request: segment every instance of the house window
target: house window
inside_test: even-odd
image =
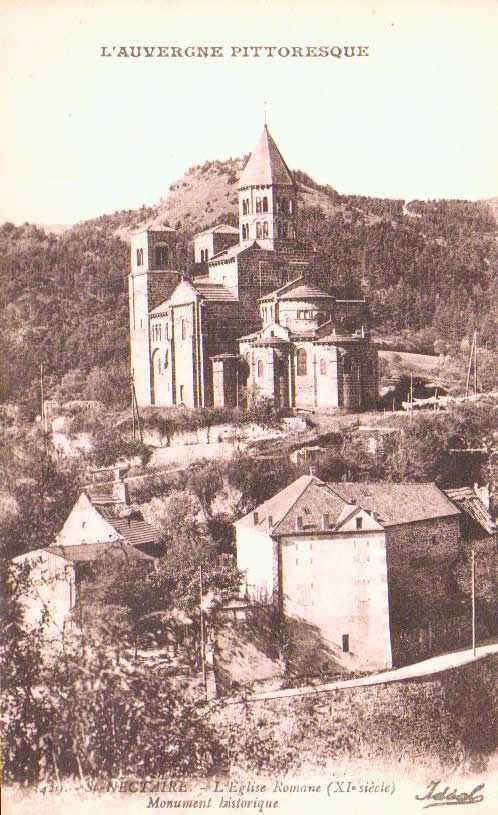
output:
[[[289,212],[291,215],[294,211],[294,203],[293,199],[289,199]]]
[[[256,199],[256,213],[261,213],[262,211],[262,201],[260,197],[259,197],[257,198]]]
[[[183,403],[184,399],[184,385],[180,385],[180,402]]]
[[[305,348],[300,348],[297,352],[297,376],[307,376],[307,356]]]
[[[266,196],[264,197],[263,198],[263,213],[269,212],[268,211],[268,197]]]
[[[248,203],[246,199],[245,198],[242,202],[242,214],[244,215],[248,214]]]
[[[357,517],[359,518],[356,518],[356,528],[357,530],[361,530],[363,527],[363,520],[361,517]]]
[[[288,226],[286,222],[285,221],[282,225],[282,238],[284,238],[284,239],[288,237]]]
[[[349,639],[349,634],[343,634],[342,637],[342,649],[345,653],[349,652],[350,648]]]
[[[287,211],[287,200],[284,196],[281,200],[281,211],[284,213],[288,212]]]
[[[352,370],[352,362],[350,357],[348,356],[344,356],[343,361],[343,373],[346,375],[350,375]]]
[[[320,374],[322,375],[326,375],[326,360],[323,358],[321,358],[320,361]]]
[[[258,360],[257,367],[257,374],[258,378],[262,378],[264,373],[263,362],[260,360]]]
[[[264,220],[263,225],[263,238],[268,238],[269,236],[268,222]]]
[[[143,249],[137,249],[136,254],[137,261],[137,265],[139,266],[143,265]]]
[[[181,324],[181,336],[182,340],[185,340],[187,335],[186,330],[186,320],[184,319],[182,319]]]
[[[256,227],[256,237],[257,239],[261,239],[262,235],[262,227],[260,222],[257,222]]]
[[[168,366],[169,362],[169,349],[166,349],[164,359],[164,368],[165,370]]]
[[[274,212],[276,213],[280,212],[280,198],[278,197],[276,197],[274,201]]]
[[[158,246],[155,250],[155,265],[158,267],[163,267],[168,265],[169,256],[169,252],[168,247],[164,246]]]

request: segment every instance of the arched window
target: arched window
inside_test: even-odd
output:
[[[142,250],[141,248],[136,250],[137,266],[139,266],[143,265],[143,248]]]
[[[297,352],[297,376],[307,376],[307,356],[305,348],[300,348]]]
[[[322,375],[326,375],[326,362],[325,358],[321,358],[320,361],[320,374]]]
[[[185,340],[186,338],[186,320],[184,319],[182,319],[181,324],[181,334],[182,340]]]
[[[155,250],[155,263],[156,267],[164,267],[168,265],[169,255],[169,251],[167,246],[158,246]]]
[[[267,213],[268,211],[268,198],[269,197],[265,196],[263,198],[263,213]]]
[[[263,223],[263,238],[268,238],[269,236],[268,223],[269,222],[265,221]]]
[[[352,371],[352,361],[350,356],[347,355],[343,357],[343,373],[346,375],[350,375]]]
[[[257,374],[258,378],[262,378],[264,373],[263,362],[260,360],[258,360],[257,367]]]
[[[261,239],[262,235],[262,230],[261,223],[259,222],[257,222],[256,227],[256,237],[257,239]]]

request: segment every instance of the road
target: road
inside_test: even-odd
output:
[[[498,653],[498,643],[491,643],[477,647],[477,656],[474,657],[472,649],[461,650],[440,655],[401,668],[389,670],[356,679],[337,681],[321,685],[287,689],[255,694],[243,699],[226,700],[224,704],[238,704],[290,697],[324,693],[340,689],[354,688],[394,682],[428,676],[470,663],[477,659],[481,659],[489,655]]]

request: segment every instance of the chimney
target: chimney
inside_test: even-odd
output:
[[[322,530],[327,530],[330,528],[330,524],[329,513],[323,513],[322,516]]]
[[[253,515],[253,521],[254,525],[257,525],[259,523],[259,519],[258,512],[254,512]]]
[[[298,531],[303,529],[303,517],[301,516],[296,516],[296,530],[298,530]]]

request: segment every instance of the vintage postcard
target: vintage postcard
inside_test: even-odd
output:
[[[437,0],[399,4],[388,0],[211,0],[3,0],[1,7],[2,190],[0,223],[0,487],[2,799],[7,815],[46,815],[193,810],[299,813],[412,813],[465,806],[478,815],[495,812],[498,788],[498,594],[498,106],[498,5],[490,0]]]

